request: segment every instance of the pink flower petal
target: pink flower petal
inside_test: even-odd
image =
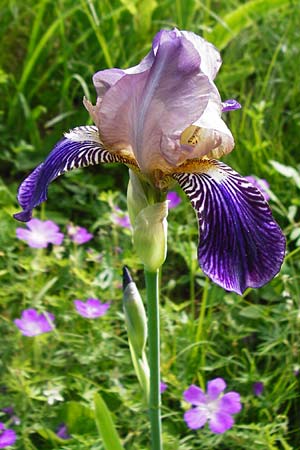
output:
[[[195,385],[191,385],[184,393],[183,395],[185,400],[193,405],[200,405],[206,403],[206,397],[204,393],[201,388],[200,388]]]
[[[223,392],[226,387],[226,385],[225,381],[221,378],[217,378],[212,380],[207,383],[207,395],[213,400],[217,398],[220,394],[222,392]]]
[[[188,427],[192,429],[196,429],[200,428],[204,426],[208,419],[208,412],[205,410],[201,410],[196,407],[185,412],[184,417],[185,422],[186,422]]]
[[[240,395],[236,392],[228,392],[222,396],[219,402],[219,407],[222,412],[226,413],[233,414],[237,413],[241,411],[242,407],[240,400]]]
[[[214,433],[221,434],[223,433],[232,427],[234,423],[234,420],[231,415],[224,413],[220,412],[216,412],[210,420],[209,422],[209,426],[210,430]]]

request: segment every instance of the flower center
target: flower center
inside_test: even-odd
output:
[[[217,400],[212,400],[207,402],[206,404],[202,404],[198,406],[199,410],[205,412],[207,416],[208,419],[211,419],[219,409],[219,399],[215,399]]]

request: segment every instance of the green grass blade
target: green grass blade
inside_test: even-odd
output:
[[[20,81],[18,85],[18,91],[22,91],[32,71],[34,66],[37,61],[39,56],[49,40],[50,40],[55,33],[61,22],[65,20],[75,12],[80,6],[76,6],[71,8],[55,20],[42,37],[28,60],[21,77]]]
[[[224,49],[232,39],[233,39],[243,30],[259,19],[279,8],[287,6],[291,3],[290,0],[252,0],[240,6],[234,11],[228,14],[213,28],[212,33],[209,34],[209,40],[220,50]]]
[[[94,397],[95,411],[95,418],[97,427],[100,435],[103,440],[105,450],[124,450],[117,432],[112,419],[110,412],[100,394],[96,393]]]

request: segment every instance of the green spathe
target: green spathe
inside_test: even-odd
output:
[[[147,271],[154,272],[161,267],[165,260],[167,251],[167,226],[168,204],[166,201],[150,205],[140,211],[136,217],[133,228],[133,242],[138,255],[143,263]]]
[[[144,350],[147,338],[147,319],[142,299],[136,286],[135,282],[130,282],[126,287],[124,291],[123,298],[123,306],[125,317],[126,324],[128,335],[129,340],[137,356],[140,358]]]

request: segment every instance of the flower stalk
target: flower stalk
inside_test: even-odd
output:
[[[161,409],[160,386],[160,332],[159,309],[159,270],[152,272],[145,270],[145,275],[148,312],[148,335],[149,355],[150,377],[149,417],[150,418],[151,438],[151,450],[162,450],[161,421]]]

